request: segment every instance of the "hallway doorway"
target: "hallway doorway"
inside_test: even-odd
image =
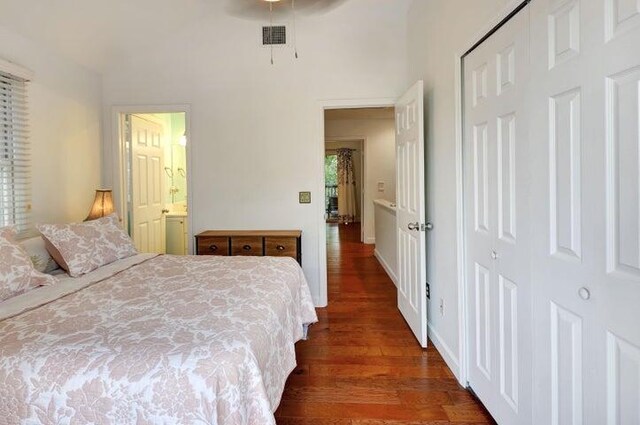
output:
[[[325,218],[327,222],[361,223],[361,242],[368,244],[375,244],[375,236],[374,201],[381,199],[395,204],[396,196],[395,114],[393,107],[374,107],[368,108],[329,109],[324,111],[324,154]]]

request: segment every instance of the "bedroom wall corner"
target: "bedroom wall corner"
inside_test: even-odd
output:
[[[28,96],[31,155],[32,223],[78,221],[84,219],[90,207],[95,189],[101,186],[101,78],[99,74],[69,61],[45,46],[36,43],[0,25],[0,57],[29,69],[34,73],[33,80],[29,83]]]

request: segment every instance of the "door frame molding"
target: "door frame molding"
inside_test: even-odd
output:
[[[379,98],[326,99],[316,101],[317,132],[316,149],[317,167],[315,188],[318,195],[322,194],[322,198],[324,198],[324,161],[325,141],[324,114],[325,110],[340,109],[374,108],[379,107],[394,107],[396,102],[397,98],[383,97]],[[316,213],[318,229],[318,293],[315,294],[317,303],[317,307],[326,307],[328,303],[327,257],[326,242],[326,223],[324,217],[324,201],[316,203]]]
[[[187,104],[179,104],[161,105],[151,104],[147,105],[141,104],[139,105],[111,105],[110,122],[111,133],[110,142],[112,168],[111,173],[111,184],[117,211],[125,228],[127,227],[126,200],[128,193],[126,174],[125,141],[121,126],[121,115],[126,114],[149,114],[172,113],[185,113],[185,128],[190,141],[185,148],[187,165],[187,208],[189,212],[187,217],[189,238],[188,253],[193,254],[193,219],[192,196],[192,158],[190,146],[192,142],[191,131],[191,107]]]
[[[455,108],[455,157],[456,179],[456,221],[457,225],[456,240],[458,303],[459,318],[458,325],[458,370],[455,374],[460,384],[464,387],[468,387],[468,364],[469,358],[468,335],[469,337],[467,303],[468,285],[465,265],[466,260],[465,255],[467,241],[465,230],[464,175],[464,130],[463,101],[464,93],[463,86],[464,78],[463,59],[470,51],[501,26],[520,8],[532,0],[511,0],[500,10],[472,37],[454,54],[454,86]]]

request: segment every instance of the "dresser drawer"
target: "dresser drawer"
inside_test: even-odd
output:
[[[263,256],[263,238],[254,236],[235,236],[231,238],[231,252],[233,256]]]
[[[301,238],[303,233],[299,230],[207,230],[195,235],[197,255],[266,256],[290,257],[295,259],[298,263],[302,264]]]
[[[291,257],[297,260],[298,252],[298,245],[297,238],[287,237],[265,237],[265,255],[269,256],[282,257]]]
[[[197,255],[212,255],[229,256],[229,237],[197,237]]]

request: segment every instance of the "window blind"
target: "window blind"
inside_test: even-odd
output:
[[[11,225],[17,226],[19,232],[23,233],[30,228],[30,175],[28,114],[27,95],[27,84],[25,80],[7,73],[0,72],[0,227]]]

